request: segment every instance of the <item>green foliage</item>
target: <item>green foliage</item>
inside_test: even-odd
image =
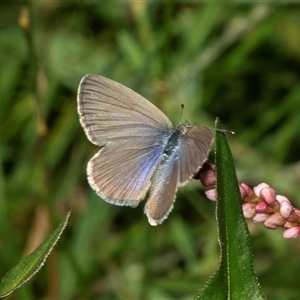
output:
[[[224,133],[216,130],[216,176],[217,182],[216,186],[217,192],[217,210],[216,215],[218,227],[218,237],[220,249],[220,262],[218,270],[213,274],[205,285],[198,293],[195,300],[199,300],[210,299],[214,300],[233,299],[245,300],[250,299],[261,300],[266,299],[262,292],[253,268],[253,254],[246,222],[244,218],[241,206],[241,198],[232,156]],[[216,129],[221,129],[220,122],[217,118],[216,125]]]
[[[204,198],[199,182],[194,181],[179,190],[174,209],[163,224],[155,228],[150,227],[143,213],[143,203],[135,209],[114,206],[106,203],[96,196],[87,183],[85,170],[87,162],[98,149],[87,140],[79,124],[76,109],[76,90],[80,80],[85,74],[94,73],[114,79],[135,90],[158,106],[177,125],[180,121],[180,104],[185,105],[182,119],[186,119],[193,124],[204,124],[212,127],[216,116],[220,117],[225,127],[237,133],[228,139],[236,165],[238,180],[254,185],[264,181],[276,189],[278,193],[288,196],[296,207],[300,207],[299,184],[299,164],[300,142],[297,138],[300,127],[298,112],[300,105],[299,89],[300,35],[299,5],[278,5],[258,2],[245,4],[214,2],[152,1],[108,2],[29,1],[29,6],[22,2],[2,1],[0,5],[0,121],[0,278],[10,269],[28,249],[40,244],[69,210],[73,212],[65,238],[61,240],[45,267],[37,275],[15,292],[15,299],[55,298],[60,299],[80,298],[119,299],[191,299],[217,268],[219,256],[214,215],[215,204]],[[283,240],[281,230],[272,232],[250,222],[249,227],[253,241],[255,270],[268,299],[298,299],[300,291],[298,282],[299,266],[299,240]],[[40,207],[47,207],[46,216],[40,213]]]
[[[65,218],[63,222],[61,222],[56,230],[33,252],[28,256],[23,259],[15,266],[1,279],[0,284],[0,298],[8,297],[12,292],[21,286],[26,282],[31,279],[31,277],[37,273],[45,263],[47,258],[60,237],[66,226],[70,213],[68,213]]]

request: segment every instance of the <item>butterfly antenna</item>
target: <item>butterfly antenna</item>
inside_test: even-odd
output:
[[[226,133],[233,134],[235,134],[235,132],[230,130],[223,129],[213,128],[209,128],[215,131]]]
[[[180,124],[181,122],[182,116],[184,108],[184,104],[181,104],[181,108],[180,117]]]

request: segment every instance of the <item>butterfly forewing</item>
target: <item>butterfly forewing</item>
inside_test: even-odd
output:
[[[118,141],[137,137],[155,139],[155,136],[160,134],[161,131],[170,130],[173,126],[169,120],[158,108],[141,96],[132,90],[112,80],[96,75],[87,75],[81,81],[78,91],[78,111],[81,123],[90,141],[98,145],[104,145],[109,142]]]

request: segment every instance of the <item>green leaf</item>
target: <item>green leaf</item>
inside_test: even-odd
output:
[[[4,276],[0,283],[0,298],[6,297],[13,292],[13,291],[21,286],[39,271],[44,264],[48,256],[57,242],[65,228],[67,224],[70,212],[64,217],[64,219],[53,233],[33,252],[30,255],[23,259],[12,269]]]
[[[217,118],[216,125],[216,161],[217,191],[218,198],[216,214],[220,249],[220,262],[218,270],[213,274],[205,285],[198,293],[195,299],[207,299],[211,300],[228,299],[238,300],[249,299],[266,299],[262,291],[254,271],[252,258],[253,256],[248,229],[242,210],[240,193],[233,160],[224,132],[220,131],[220,123]]]

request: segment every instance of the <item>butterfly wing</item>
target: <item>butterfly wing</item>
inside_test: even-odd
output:
[[[163,152],[163,147],[153,146],[150,140],[148,143],[140,139],[135,139],[129,142],[119,143],[111,143],[104,147],[89,161],[87,169],[89,183],[99,196],[109,202],[118,205],[128,205],[134,207],[138,205],[139,201],[144,198],[150,186],[152,175]]]
[[[148,199],[146,203],[144,211],[148,218],[149,223],[154,226],[161,224],[165,220],[172,209],[175,201],[175,198],[178,187],[179,173],[179,163],[178,158],[168,160],[166,163],[160,164],[154,173],[152,180],[152,184],[150,190],[150,194]]]
[[[211,129],[205,126],[189,126],[186,129],[186,133],[182,137],[182,142],[179,148],[179,185],[181,186],[185,184],[201,167],[205,161],[206,161],[214,139],[214,135]]]
[[[99,196],[109,202],[120,205],[136,206],[144,197],[151,184],[151,177],[163,152],[164,144],[172,124],[162,112],[144,98],[130,89],[116,82],[97,75],[87,75],[81,81],[78,91],[78,111],[81,123],[89,140],[93,143],[104,147],[90,160],[87,170],[89,183]]]
[[[145,212],[151,225],[156,225],[160,224],[165,220],[172,209],[174,204],[177,190],[179,185],[184,185],[201,167],[206,160],[214,137],[212,130],[205,126],[195,126],[179,125],[177,130],[181,131],[183,134],[179,136],[170,152],[170,156],[160,163],[154,173],[150,190],[150,194],[145,207]]]
[[[129,140],[133,138],[140,138],[153,140],[153,136],[161,133],[174,127],[166,116],[155,106],[137,93],[121,84],[104,77],[96,75],[86,75],[81,81],[78,90],[78,110],[81,124],[89,140],[93,143],[100,146],[104,145],[110,142]]]

